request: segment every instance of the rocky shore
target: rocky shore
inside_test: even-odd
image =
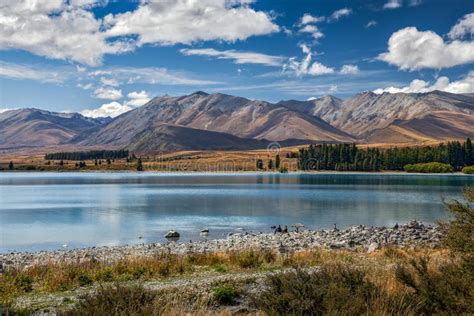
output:
[[[69,263],[94,260],[110,263],[124,258],[138,256],[153,256],[164,253],[179,254],[213,252],[241,251],[251,249],[270,249],[282,253],[286,253],[316,248],[339,249],[361,249],[370,252],[384,246],[405,247],[409,248],[420,247],[435,247],[439,245],[441,236],[440,227],[427,225],[416,221],[412,221],[406,224],[393,227],[369,227],[361,225],[350,227],[346,229],[313,230],[306,230],[298,232],[282,233],[238,233],[230,234],[224,239],[207,240],[194,242],[175,242],[144,244],[129,246],[101,247],[92,247],[80,249],[32,252],[14,252],[6,254],[0,254],[0,271],[12,268],[25,268],[35,265],[49,263]]]

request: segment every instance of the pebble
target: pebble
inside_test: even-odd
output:
[[[155,256],[161,253],[183,254],[192,253],[238,251],[249,249],[273,249],[277,251],[283,248],[290,252],[322,247],[328,249],[352,249],[356,247],[362,248],[371,253],[381,247],[389,245],[393,246],[414,248],[423,247],[436,247],[440,245],[441,232],[438,226],[430,226],[416,221],[412,221],[404,225],[400,225],[396,228],[386,227],[367,227],[363,225],[350,227],[346,229],[310,230],[286,233],[254,233],[250,232],[228,233],[227,238],[205,240],[190,242],[175,242],[168,244],[155,243],[121,246],[106,246],[75,249],[67,249],[52,251],[26,252],[16,252],[0,254],[0,266],[3,271],[12,268],[17,268],[21,269],[30,266],[48,263],[80,262],[88,261],[92,258],[109,263],[131,256]]]

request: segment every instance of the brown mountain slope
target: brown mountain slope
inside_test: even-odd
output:
[[[468,137],[474,138],[474,115],[468,114],[457,113],[446,111],[437,111],[426,115],[423,117],[410,120],[397,120],[387,127],[374,131],[367,136],[367,141],[371,143],[420,143],[438,141],[446,141],[455,139],[462,140]]]
[[[270,141],[253,139],[246,139],[225,133],[208,131],[163,123],[159,123],[151,129],[147,130],[135,135],[131,140],[131,142],[126,148],[135,152],[154,152],[161,151],[168,152],[184,150],[242,150],[266,148],[270,143]],[[289,140],[282,143],[282,146],[304,144],[308,141],[300,140]]]
[[[97,120],[85,117],[76,113],[58,113],[29,108],[25,109],[13,110],[0,113],[0,148],[33,147],[62,144],[67,142],[80,133],[100,124],[101,122]]]
[[[281,106],[262,101],[255,101],[223,94],[208,94],[201,92],[197,92],[190,95],[179,97],[171,97],[167,96],[153,99],[146,105],[121,115],[108,124],[76,138],[73,142],[84,145],[107,144],[117,146],[127,146],[136,135],[152,130],[159,123],[165,123],[209,131],[228,133],[243,138],[264,139],[278,141],[289,139],[304,139],[314,141],[354,141],[351,136],[333,127],[321,119],[301,112],[290,110]]]

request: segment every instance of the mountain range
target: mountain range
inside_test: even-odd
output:
[[[277,140],[282,146],[322,142],[392,143],[411,143],[416,144],[474,137],[474,95],[453,94],[444,92],[380,94],[364,92],[344,100],[331,96],[305,101],[290,100],[273,103],[217,93],[211,94],[199,91],[188,95],[178,97],[168,96],[156,97],[144,105],[114,118],[89,118],[77,113],[56,113],[32,108],[7,111],[0,114],[0,149],[57,145],[88,147],[126,148],[139,152],[224,149],[249,149],[264,148]]]

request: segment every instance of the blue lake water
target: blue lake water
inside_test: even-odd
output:
[[[199,230],[207,226],[210,230],[209,238],[220,238],[230,232],[243,230],[270,232],[270,226],[277,224],[288,225],[299,222],[312,229],[333,227],[334,222],[340,227],[360,224],[371,225],[392,225],[416,219],[430,224],[448,217],[442,200],[461,199],[463,186],[474,185],[474,176],[458,175],[357,174],[213,174],[171,174],[118,172],[114,173],[0,173],[0,252],[51,249],[60,249],[64,243],[70,248],[89,246],[133,244],[145,242],[164,242],[163,236],[170,228],[181,232],[181,241],[200,239]]]

